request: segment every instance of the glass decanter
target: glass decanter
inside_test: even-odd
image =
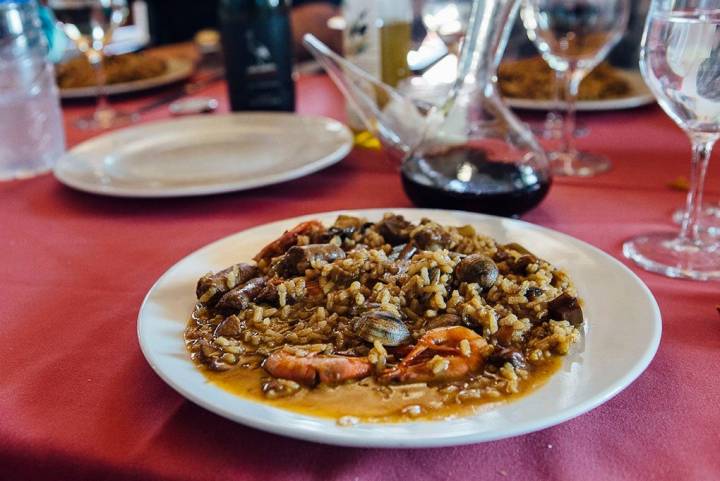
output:
[[[335,54],[313,36],[305,35],[305,43],[363,120],[368,130],[378,136],[391,156],[399,159],[402,184],[408,196],[417,206],[467,210],[505,216],[518,216],[533,208],[543,200],[551,184],[551,176],[546,156],[528,128],[503,103],[496,85],[496,71],[503,54],[519,5],[519,0],[474,0],[470,22],[458,63],[457,79],[446,95],[435,102],[413,99],[380,82],[356,66]]]

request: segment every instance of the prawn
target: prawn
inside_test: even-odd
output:
[[[483,337],[468,328],[460,326],[451,326],[432,329],[420,338],[414,348],[408,353],[398,365],[385,371],[380,378],[380,382],[417,382],[448,381],[461,379],[470,374],[479,370],[485,363],[492,350]]]

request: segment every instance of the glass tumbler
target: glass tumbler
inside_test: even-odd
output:
[[[58,91],[52,64],[47,59],[47,44],[40,22],[37,3],[33,0],[0,0],[0,181],[28,177],[50,170],[65,149],[65,139]]]

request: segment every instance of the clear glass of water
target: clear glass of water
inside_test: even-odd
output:
[[[679,234],[656,233],[639,236],[624,244],[624,254],[645,269],[672,277],[688,278],[699,280],[720,280],[720,239],[702,235],[699,220],[702,214],[703,191],[707,169],[713,146],[720,136],[720,0],[654,0],[651,6],[642,43],[640,65],[643,76],[662,108],[688,135],[692,144],[691,185]]]
[[[36,2],[0,2],[0,181],[31,177],[50,170],[65,150],[65,139],[61,109],[52,65],[47,59],[47,43],[41,28]]]
[[[621,38],[627,26],[629,14],[629,0],[523,0],[521,16],[529,38],[536,46],[545,60],[563,82],[563,100],[566,106],[561,150],[548,153],[554,175],[575,176],[591,176],[608,170],[611,165],[608,159],[599,155],[577,150],[575,141],[576,125],[576,103],[580,84],[587,74],[603,60],[612,48]]]
[[[80,52],[85,55],[94,71],[97,91],[97,107],[92,115],[79,118],[76,122],[77,127],[84,130],[106,129],[126,125],[132,121],[134,117],[111,108],[107,98],[106,89],[107,79],[103,64],[105,47],[110,41],[115,29],[124,23],[128,15],[127,0],[49,0],[48,2],[65,34],[73,41]]]

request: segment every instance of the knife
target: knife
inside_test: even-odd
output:
[[[224,69],[219,69],[196,81],[183,85],[180,89],[160,97],[159,98],[140,107],[131,114],[134,115],[140,115],[170,103],[185,96],[191,95],[205,88],[216,81],[221,80],[224,76]]]

